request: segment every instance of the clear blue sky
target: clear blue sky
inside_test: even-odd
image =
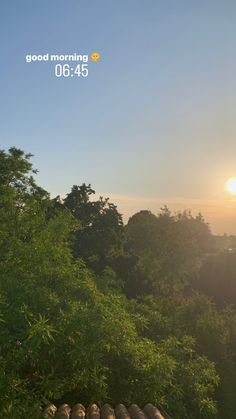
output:
[[[104,0],[42,0],[37,2],[26,0],[2,0],[1,5],[0,30],[1,42],[0,147],[6,149],[14,145],[34,154],[34,164],[39,170],[38,182],[54,195],[68,193],[72,184],[89,183],[100,193],[143,200],[145,205],[152,208],[151,200],[157,200],[186,202],[189,207],[197,200],[203,212],[210,205],[218,215],[209,218],[220,232],[224,230],[223,222],[229,223],[227,231],[236,231],[236,220],[230,207],[227,221],[222,205],[224,180],[236,174],[236,111],[236,2],[232,0],[172,0],[122,0],[118,1]],[[75,52],[89,54],[97,50],[101,55],[101,62],[89,64],[90,74],[87,80],[58,79],[54,76],[52,63],[25,63],[25,54],[58,53],[71,53]]]

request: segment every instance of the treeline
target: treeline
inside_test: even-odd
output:
[[[40,418],[40,407],[50,402],[117,403],[151,403],[163,406],[174,419],[231,418],[236,417],[236,401],[233,393],[236,383],[236,299],[236,255],[234,249],[219,245],[220,239],[213,236],[201,215],[194,217],[188,212],[173,214],[164,207],[157,216],[148,211],[141,211],[130,218],[126,226],[115,205],[106,198],[94,199],[94,190],[88,185],[74,186],[64,199],[53,198],[35,182],[35,172],[30,161],[31,155],[12,147],[8,152],[0,151],[0,417],[13,419]]]

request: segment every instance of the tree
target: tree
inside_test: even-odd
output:
[[[216,410],[213,397],[218,378],[213,364],[205,357],[197,353],[193,339],[186,336],[182,338],[168,337],[159,342],[139,334],[139,326],[144,320],[131,310],[130,303],[117,287],[116,278],[108,268],[99,276],[89,271],[82,259],[73,257],[71,240],[78,228],[77,215],[71,214],[71,207],[56,208],[47,193],[37,186],[31,174],[32,169],[28,155],[14,149],[7,153],[1,152],[2,168],[0,179],[1,187],[0,218],[0,392],[2,396],[0,403],[0,417],[14,419],[40,416],[40,406],[48,402],[75,402],[78,398],[88,405],[94,399],[98,403],[107,400],[114,403],[121,400],[129,404],[135,399],[140,403],[148,402],[161,403],[170,411],[177,411],[181,418],[214,417]],[[98,247],[92,243],[92,237],[100,237],[101,230],[110,237],[112,226],[119,231],[119,215],[107,201],[99,200],[96,205],[89,205],[90,216],[86,210],[88,203],[86,189],[74,191],[82,196],[80,204],[85,212],[81,222],[82,229],[91,233],[89,247],[81,250],[91,253]],[[114,243],[109,241],[109,250]]]
[[[126,248],[127,252],[136,257],[136,263],[126,281],[126,291],[129,296],[133,296],[143,294],[156,294],[160,293],[164,295],[181,292],[199,273],[199,269],[204,258],[211,251],[213,242],[209,227],[204,221],[202,216],[192,217],[191,213],[185,213],[173,215],[165,207],[157,217],[148,211],[142,211],[131,217],[126,227],[126,238],[127,236]]]
[[[218,251],[211,255],[207,258],[201,268],[200,273],[198,280],[193,283],[193,286],[200,291],[213,298],[217,305],[221,308],[231,304],[235,306],[236,304],[236,252],[230,249],[228,250]]]
[[[95,192],[90,185],[83,184],[80,186],[73,186],[71,191],[64,200],[64,207],[70,210],[74,217],[79,221],[80,227],[76,232],[74,238],[73,250],[75,258],[82,257],[86,262],[87,266],[99,273],[107,266],[112,266],[113,261],[122,253],[123,222],[121,215],[114,204],[109,202],[109,199],[101,197],[97,200],[91,200],[91,196],[95,194]]]

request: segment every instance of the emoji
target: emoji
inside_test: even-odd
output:
[[[91,54],[90,59],[95,62],[100,60],[100,54],[97,52],[95,52]]]

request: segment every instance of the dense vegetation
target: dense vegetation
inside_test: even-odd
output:
[[[165,207],[157,217],[148,211],[141,211],[130,218],[125,226],[117,209],[108,199],[92,200],[94,192],[90,185],[74,186],[64,200],[59,197],[53,199],[35,183],[35,173],[30,162],[30,155],[12,147],[8,153],[0,150],[0,417],[13,419],[40,418],[39,408],[48,402],[97,402],[152,403],[163,406],[176,419],[224,418],[231,419],[236,416],[236,401],[233,393],[236,383],[236,276],[236,253],[211,234],[209,227],[201,216],[193,217],[190,213],[172,214]]]

